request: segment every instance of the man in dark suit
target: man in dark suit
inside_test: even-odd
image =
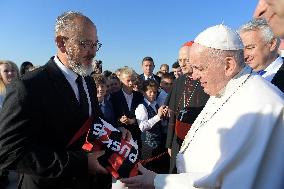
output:
[[[155,67],[154,61],[153,61],[152,57],[144,57],[142,61],[142,64],[143,74],[142,74],[139,76],[142,81],[145,81],[150,79],[154,80],[159,84],[160,84],[161,78],[153,74],[153,71]]]
[[[268,24],[266,20],[262,18],[257,18],[252,20],[241,26],[240,30],[240,36],[242,40],[245,47],[244,49],[245,61],[255,71],[264,78],[279,88],[284,93],[284,68],[283,59],[279,55],[278,51],[280,43],[280,39],[276,37],[271,28]]]
[[[138,126],[135,115],[135,110],[139,104],[143,102],[144,97],[141,93],[133,90],[134,85],[135,75],[136,73],[132,69],[125,67],[127,68],[122,68],[120,72],[120,80],[122,85],[122,89],[114,93],[112,93],[110,99],[112,103],[114,112],[114,116],[117,121],[118,126],[121,126],[127,129],[132,133],[133,139],[138,141],[138,145],[140,145],[140,134],[141,132]]]
[[[69,11],[63,14],[57,18],[55,29],[55,39],[57,47],[57,54],[49,60],[47,64],[28,74],[8,87],[7,94],[0,117],[0,168],[14,170],[21,174],[18,188],[25,189],[50,188],[79,189],[104,188],[99,186],[94,186],[94,179],[98,173],[106,173],[106,171],[99,163],[97,158],[102,155],[102,152],[97,152],[93,154],[88,154],[80,149],[85,141],[86,133],[80,133],[78,139],[71,144],[70,141],[90,116],[100,116],[101,114],[96,97],[96,88],[94,82],[91,77],[87,76],[92,70],[92,61],[100,45],[97,38],[97,33],[95,25],[89,18],[78,12]]]

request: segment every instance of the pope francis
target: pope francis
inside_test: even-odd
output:
[[[274,86],[255,73],[244,63],[243,45],[238,34],[225,25],[216,25],[201,32],[196,38],[190,52],[190,60],[193,70],[193,78],[200,80],[205,92],[211,96],[205,107],[193,124],[184,141],[177,158],[177,167],[179,174],[157,174],[140,166],[141,175],[120,180],[129,188],[187,189],[192,188],[253,189],[284,189],[284,116],[283,112],[284,108],[283,94]]]

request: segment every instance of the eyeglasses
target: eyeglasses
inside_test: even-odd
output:
[[[96,46],[96,51],[97,51],[101,48],[102,44],[98,41],[95,42],[95,43],[91,41],[87,40],[83,41],[79,41],[79,45],[85,49],[89,48],[94,49]]]
[[[92,40],[79,40],[75,38],[71,38],[67,37],[64,36],[65,37],[63,37],[65,41],[66,39],[66,41],[70,39],[71,40],[79,41],[79,45],[84,49],[91,48],[89,49],[94,49],[96,46],[96,51],[100,51],[98,50],[100,49],[102,45],[98,40],[95,42],[90,41]]]

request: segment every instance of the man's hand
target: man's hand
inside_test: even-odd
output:
[[[135,118],[131,119],[124,115],[118,120],[122,123],[128,125],[134,124],[136,121],[136,119]]]
[[[96,151],[98,152],[90,153],[88,155],[88,167],[89,173],[93,174],[104,173],[102,174],[106,174],[109,172],[103,167],[102,167],[98,161],[98,158],[104,154],[106,152],[102,151]]]
[[[128,187],[128,189],[146,189],[144,188],[150,189],[154,189],[154,180],[156,175],[157,174],[145,168],[140,164],[138,164],[139,171],[141,172],[141,175],[140,175],[133,177],[122,179],[121,178],[121,182],[125,184],[126,187]]]
[[[126,124],[127,124],[127,120],[128,120],[127,116],[123,115],[119,120],[121,123]]]
[[[165,117],[169,116],[168,115],[168,107],[164,105],[162,105],[157,111],[158,113],[156,114],[158,114],[160,118]]]
[[[163,106],[159,107],[158,111],[157,109],[157,114],[160,118],[163,117],[164,113],[164,107],[166,106],[162,105]]]
[[[116,128],[120,131],[121,131],[122,134],[122,138],[128,141],[130,141],[132,137],[132,136],[129,130],[128,130],[123,127],[120,127]]]
[[[170,157],[171,155],[171,148],[168,148],[168,153]]]

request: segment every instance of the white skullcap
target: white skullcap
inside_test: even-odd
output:
[[[237,33],[237,32],[226,26],[222,24],[211,27],[208,28],[202,32],[195,38],[194,43],[197,43],[206,47],[222,50],[236,50],[243,49],[244,47],[240,37]]]

